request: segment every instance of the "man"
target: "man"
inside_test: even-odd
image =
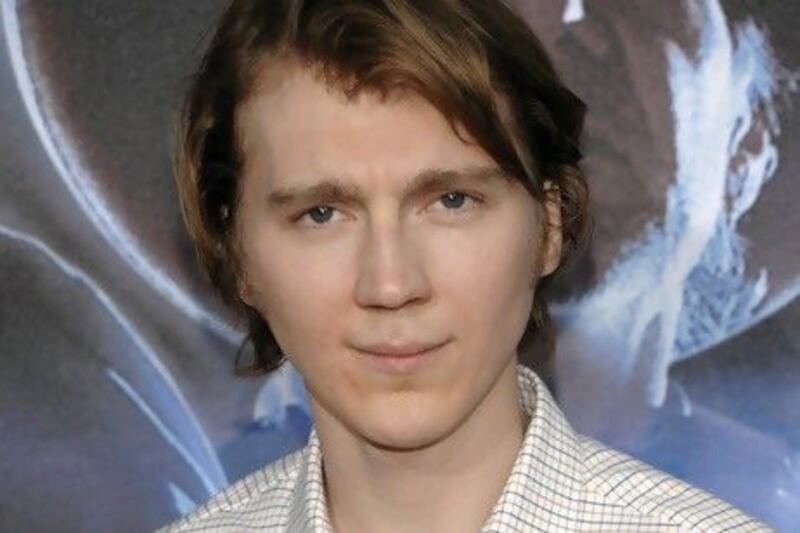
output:
[[[553,275],[584,241],[588,231],[586,182],[578,166],[583,104],[561,85],[543,49],[524,22],[499,1],[478,0],[305,2],[297,0],[234,1],[223,17],[187,99],[180,141],[178,182],[184,214],[204,266],[223,297],[247,316],[256,357],[255,372],[273,371],[287,358],[301,372],[310,397],[314,425],[307,446],[234,484],[167,530],[371,531],[680,530],[764,530],[763,526],[718,499],[573,432],[538,376],[516,360],[533,339],[550,333],[542,292]]]

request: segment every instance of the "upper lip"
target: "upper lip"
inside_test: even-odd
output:
[[[411,356],[437,347],[445,343],[434,343],[408,342],[406,343],[378,343],[358,346],[355,348],[360,351],[378,355],[391,356],[399,357],[400,356]]]

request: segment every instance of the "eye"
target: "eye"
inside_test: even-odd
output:
[[[301,213],[292,220],[296,223],[308,216],[313,222],[313,226],[322,226],[330,219],[335,208],[325,205],[317,205]]]
[[[311,227],[319,227],[327,225],[337,208],[327,205],[317,205],[300,213],[291,219],[295,225],[307,217],[312,221]],[[466,201],[469,200],[475,203],[481,203],[481,199],[469,194],[460,191],[454,190],[439,196],[437,200],[441,202],[446,207],[445,211],[451,212],[457,214],[466,210],[469,208],[462,208]]]
[[[447,207],[446,211],[463,211],[466,209],[461,209],[467,199],[475,203],[480,203],[481,200],[471,195],[460,191],[454,190],[440,196],[438,199],[441,203]]]

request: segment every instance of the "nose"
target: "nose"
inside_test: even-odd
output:
[[[430,287],[424,267],[424,258],[421,257],[413,238],[402,225],[392,222],[379,227],[372,225],[367,233],[357,263],[357,273],[354,297],[359,306],[395,309],[401,307],[409,303],[423,301],[429,298]]]

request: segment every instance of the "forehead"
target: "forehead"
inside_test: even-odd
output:
[[[495,162],[463,130],[457,135],[445,117],[424,99],[408,91],[388,93],[385,99],[373,92],[362,92],[349,100],[341,89],[324,84],[310,69],[290,65],[278,75],[270,74],[268,83],[261,83],[237,114],[238,131],[245,158],[245,167],[278,180],[304,179],[304,175],[335,172],[339,175],[372,176],[408,175],[417,173],[421,168],[441,165],[451,162],[455,165],[487,165]]]

